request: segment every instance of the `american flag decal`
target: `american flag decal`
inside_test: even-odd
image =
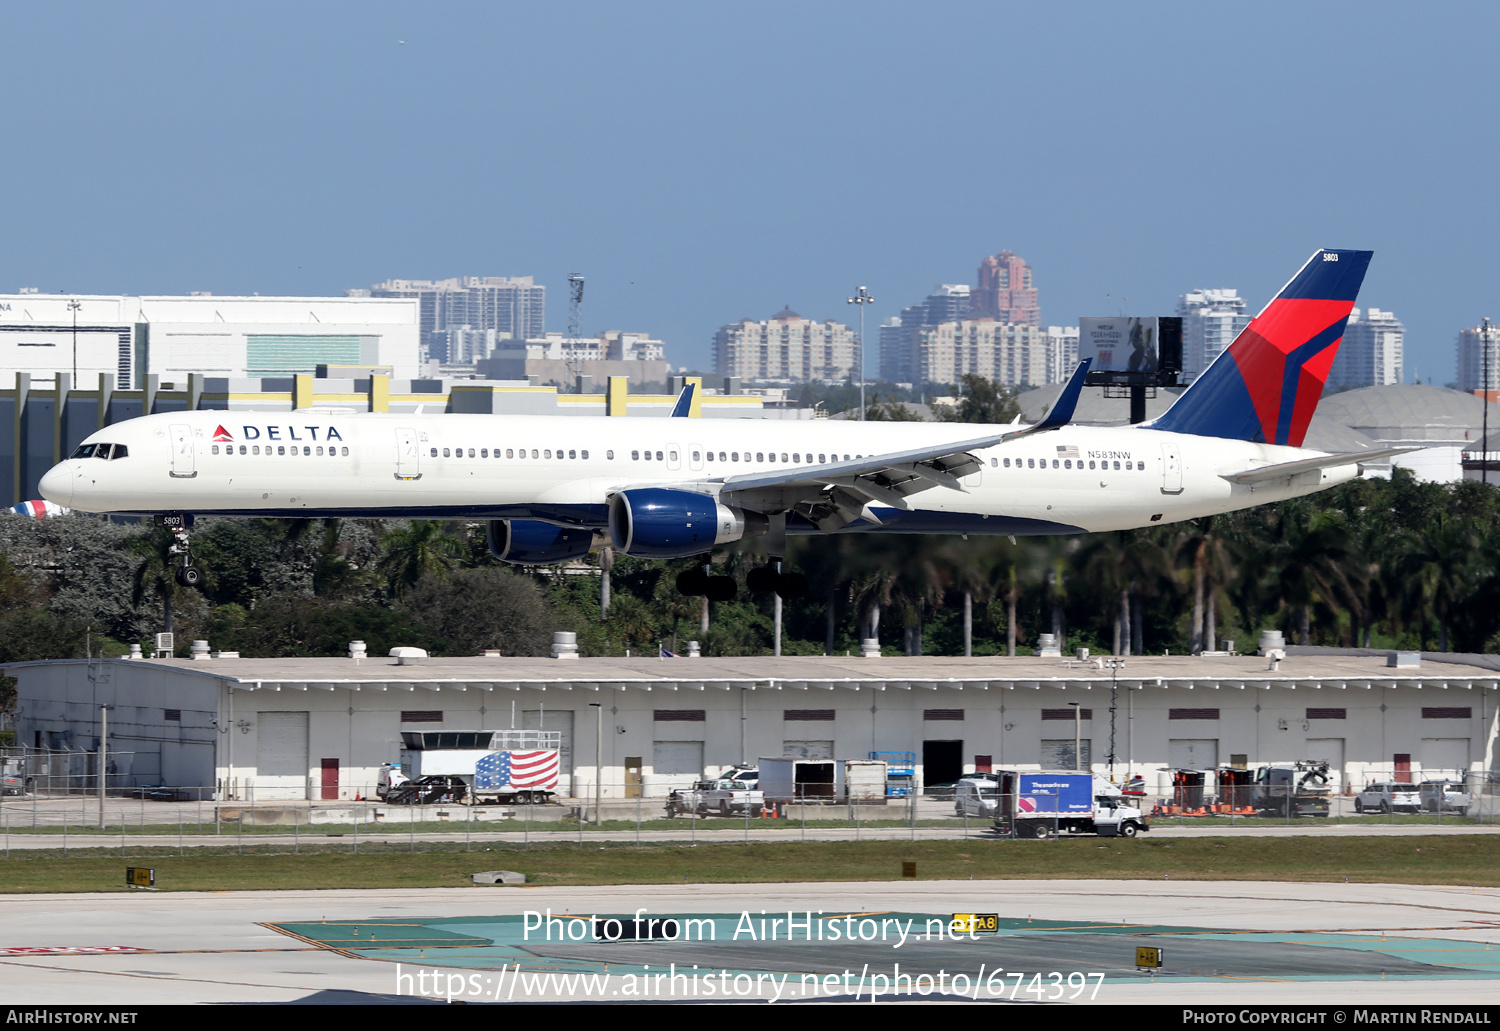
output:
[[[1078,459],[1080,456],[1079,450],[1077,446],[1067,445],[1068,446],[1060,445],[1057,448],[1057,454],[1059,458]]]
[[[553,790],[557,789],[559,770],[559,753],[555,750],[536,750],[532,751],[503,751],[489,754],[477,763],[475,780],[477,788],[486,789],[503,788]]]

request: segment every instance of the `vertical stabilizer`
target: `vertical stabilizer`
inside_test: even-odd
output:
[[[1167,431],[1301,447],[1330,371],[1349,316],[1373,252],[1354,250],[1319,250],[1247,327],[1151,428]]]

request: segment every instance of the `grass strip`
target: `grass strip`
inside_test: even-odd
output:
[[[179,857],[167,846],[112,850],[34,850],[0,862],[0,892],[130,891],[124,884],[125,866],[153,866],[160,891],[194,891],[468,886],[473,873],[497,868],[523,872],[529,885],[568,885],[857,881],[900,881],[903,861],[916,861],[919,880],[968,879],[1177,879],[1500,885],[1500,837],[1484,836],[1257,839],[1207,838],[1161,840],[1076,838],[1050,841],[852,842],[669,844],[643,845],[591,842],[584,848],[555,842],[526,848],[494,845],[465,852],[459,843],[418,843],[414,853],[404,844],[362,843],[356,855],[347,844],[303,846],[300,855],[272,845],[199,849]]]

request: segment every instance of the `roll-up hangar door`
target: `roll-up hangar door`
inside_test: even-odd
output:
[[[256,773],[253,785],[254,799],[307,799],[309,780],[309,713],[303,712],[261,712],[257,719]]]

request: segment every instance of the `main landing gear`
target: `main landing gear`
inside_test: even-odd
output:
[[[190,533],[194,520],[192,514],[166,514],[155,517],[155,524],[168,528],[173,532],[174,542],[169,549],[169,554],[174,556],[181,555],[181,563],[175,574],[177,584],[184,587],[195,588],[202,584],[202,572],[191,564],[190,549]]]
[[[746,578],[746,588],[753,593],[775,593],[786,601],[805,597],[809,583],[803,574],[793,571],[781,571],[781,560],[773,559],[770,563],[751,569]],[[686,596],[705,596],[712,602],[733,601],[739,590],[734,577],[710,575],[707,561],[701,567],[685,571],[676,577],[677,592]]]
[[[808,580],[804,575],[794,571],[783,571],[782,564],[786,546],[786,517],[784,513],[769,515],[769,531],[766,542],[770,557],[767,564],[753,568],[746,576],[746,588],[753,593],[774,593],[785,601],[804,597],[808,589]],[[706,596],[709,601],[721,602],[733,600],[737,592],[737,584],[731,576],[711,576],[709,556],[703,555],[700,567],[680,573],[676,581],[678,592],[688,596]]]

